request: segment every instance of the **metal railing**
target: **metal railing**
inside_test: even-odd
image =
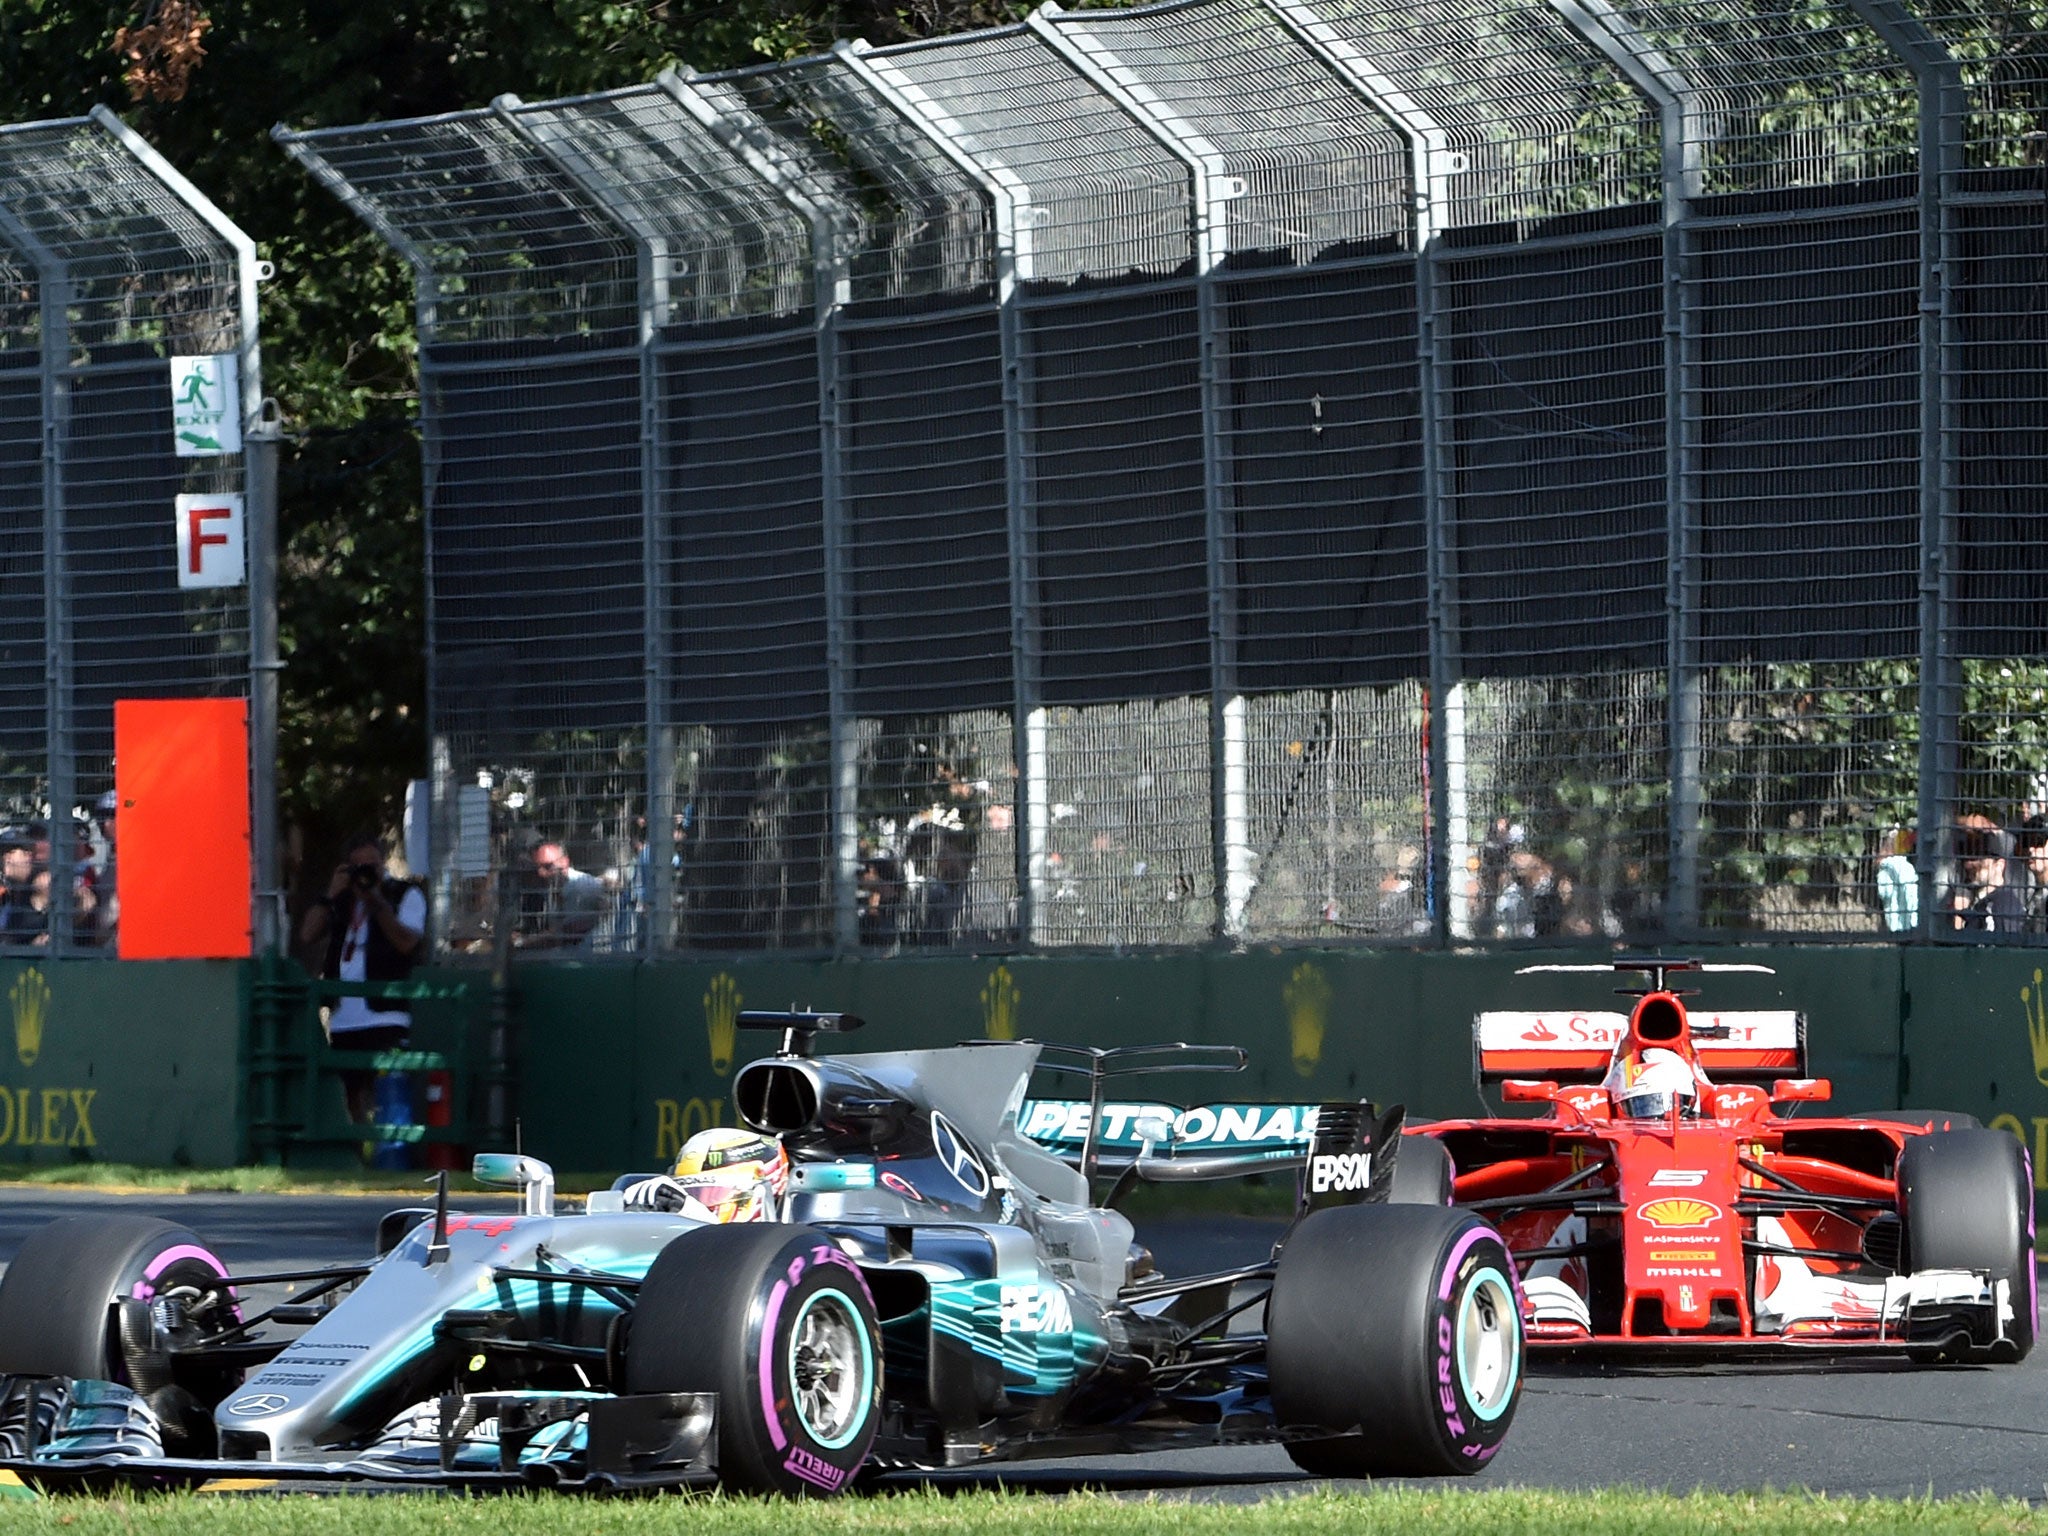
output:
[[[276,669],[273,426],[264,420],[255,292],[263,270],[250,240],[159,154],[104,107],[88,117],[0,126],[0,538],[0,840],[30,846],[50,882],[37,953],[111,956],[115,951],[113,709],[115,699],[239,695],[250,698],[254,823],[252,911],[260,944],[273,941],[279,896],[274,870]],[[246,580],[238,585],[184,586],[180,579],[177,497],[243,497]],[[235,394],[222,405],[240,440],[197,433],[177,442],[172,360],[225,356],[234,362]],[[11,926],[0,942],[26,942]]]
[[[1731,936],[1998,937],[2043,890],[2023,870],[2024,817],[2048,812],[2048,437],[2048,72],[2017,0],[1833,0],[1790,14],[1722,0],[1185,0],[1140,8],[1040,9],[1024,25],[556,101],[277,138],[408,258],[418,275],[430,533],[439,906],[456,949],[528,942],[550,955]],[[540,884],[527,872],[537,843],[562,843],[589,880]],[[1988,926],[1947,906],[1988,895],[2000,869],[2015,887]]]

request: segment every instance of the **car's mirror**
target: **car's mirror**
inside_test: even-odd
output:
[[[1826,1102],[1832,1095],[1831,1081],[1824,1078],[1796,1079],[1781,1078],[1774,1081],[1770,1095],[1772,1103],[1791,1102]]]
[[[1501,1098],[1506,1102],[1548,1102],[1559,1092],[1559,1083],[1547,1080],[1525,1080],[1509,1079],[1500,1084]]]
[[[473,1160],[472,1175],[476,1182],[487,1187],[517,1189],[525,1192],[524,1209],[528,1215],[553,1215],[554,1173],[549,1165],[537,1159],[518,1154],[498,1153],[478,1153]]]

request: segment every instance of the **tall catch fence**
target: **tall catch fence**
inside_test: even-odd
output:
[[[269,583],[269,483],[259,471],[261,376],[256,313],[259,264],[251,241],[148,145],[103,107],[89,117],[0,127],[0,842],[26,851],[37,885],[48,872],[47,907],[27,926],[29,870],[7,863],[10,908],[0,945],[27,953],[114,954],[114,702],[119,698],[246,696],[252,701],[258,932],[273,917],[274,667],[252,666],[252,654],[275,660],[274,604]]]
[[[1946,904],[2008,869],[2018,902],[2033,898],[2012,833],[2048,796],[2048,19],[2016,0],[1818,0],[1789,12],[1718,0],[1199,0],[1140,8],[1037,11],[1025,25],[547,102],[277,137],[417,272],[430,531],[437,897],[449,945],[562,954],[1671,937],[1961,937]],[[534,879],[532,851],[553,842],[592,878]]]

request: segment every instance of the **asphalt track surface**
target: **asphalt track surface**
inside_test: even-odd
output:
[[[1701,1487],[1732,1491],[1803,1488],[1840,1494],[1947,1495],[1981,1490],[2048,1503],[2048,1345],[2017,1367],[1933,1368],[1866,1362],[1850,1368],[1798,1364],[1665,1370],[1538,1366],[1529,1379],[1512,1433],[1491,1467],[1471,1484],[1582,1489],[1627,1485],[1682,1492]],[[163,1215],[200,1233],[234,1267],[304,1266],[366,1257],[382,1211],[407,1201],[397,1197],[125,1196],[0,1189],[0,1264],[10,1259],[25,1234],[57,1216],[117,1208]],[[1032,1486],[1049,1492],[1083,1486],[1222,1501],[1254,1501],[1311,1487],[1277,1447],[1233,1447],[1142,1456],[1015,1464],[994,1471],[933,1477],[935,1486]],[[1175,1220],[1141,1224],[1140,1233],[1168,1272],[1257,1262],[1267,1254],[1280,1223],[1245,1219]]]

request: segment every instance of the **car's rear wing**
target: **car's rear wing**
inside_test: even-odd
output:
[[[1186,1107],[1151,1101],[1106,1101],[1099,1106],[1095,1144],[1111,1163],[1141,1154],[1148,1146],[1153,1154],[1167,1157],[1190,1151],[1242,1152],[1263,1151],[1305,1153],[1314,1137],[1317,1104],[1221,1103]],[[1025,1099],[1018,1110],[1017,1125],[1019,1134],[1058,1155],[1076,1156],[1087,1140],[1090,1103],[1086,1100]]]
[[[1599,1083],[1609,1069],[1615,1044],[1627,1033],[1629,1016],[1621,1011],[1500,1011],[1479,1013],[1474,1020],[1475,1050],[1481,1082],[1525,1078],[1570,1083]],[[1768,1083],[1776,1078],[1809,1076],[1805,1016],[1791,1010],[1718,1011],[1689,1011],[1693,1045],[1701,1068],[1713,1081]]]

